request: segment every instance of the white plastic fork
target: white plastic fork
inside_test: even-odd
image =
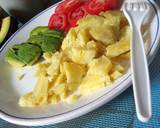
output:
[[[147,60],[147,58],[145,52],[144,44],[141,33],[141,25],[145,17],[149,11],[149,4],[144,1],[138,0],[130,0],[127,4],[127,1],[124,5],[123,9],[124,13],[128,20],[130,24],[131,28],[131,64],[132,78],[134,97],[135,103],[137,116],[140,121],[145,122],[149,121],[152,115],[151,100],[150,80],[149,75]]]

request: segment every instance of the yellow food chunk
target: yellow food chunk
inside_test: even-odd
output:
[[[97,47],[97,42],[93,40],[92,40],[88,42],[87,43],[85,47],[87,49],[96,49]]]
[[[81,28],[89,30],[89,32],[92,38],[105,44],[106,45],[113,43],[115,43],[117,39],[116,35],[115,34],[114,28],[111,26],[107,24],[105,24],[105,18],[100,16],[95,16],[95,15],[93,16],[89,15],[87,16],[84,18],[83,18],[78,22],[79,28]]]
[[[119,55],[119,59],[124,60],[129,60],[130,58],[130,52],[127,53],[120,56]]]
[[[119,27],[120,25],[120,23],[122,19],[122,13],[119,11],[105,11],[107,12],[102,12],[100,15],[104,17],[105,17],[105,24]]]
[[[130,52],[128,52],[126,53],[121,55],[113,58],[111,58],[111,61],[116,65],[121,65],[124,69],[124,71],[123,72],[119,71],[124,74],[127,69],[128,69],[130,65],[130,60],[129,62],[130,58]],[[114,68],[113,71],[115,71]]]
[[[111,85],[112,83],[110,75],[106,75],[105,78],[105,83],[106,87],[107,85]]]
[[[119,64],[115,66],[114,69],[115,70],[116,70],[122,73],[123,72],[125,71],[124,67],[121,65]]]
[[[111,77],[114,81],[115,80],[122,76],[123,74],[118,71],[114,71],[111,75]]]
[[[70,102],[74,102],[78,100],[81,96],[79,95],[71,95],[67,100]]]
[[[95,49],[91,49],[79,48],[73,48],[70,50],[70,54],[69,55],[72,61],[79,64],[87,64],[94,58],[96,54],[96,50]]]
[[[39,77],[39,79],[38,79],[35,87],[33,91],[34,103],[38,105],[40,105],[47,104],[48,92],[48,84],[49,86],[48,78],[46,77]]]
[[[40,77],[37,81],[36,85],[33,91],[33,92],[28,93],[23,96],[22,95],[19,101],[19,105],[23,107],[33,107],[39,105],[43,105],[48,103],[47,98],[48,100],[48,81],[47,77]]]
[[[68,89],[68,90],[72,92],[73,91],[74,91],[79,87],[80,83],[68,83],[66,84]]]
[[[82,29],[88,29],[98,26],[102,25],[104,22],[104,18],[99,16],[93,15],[87,15],[87,16],[83,18],[78,21],[78,27]]]
[[[95,75],[99,75],[103,76],[108,75],[109,71],[111,70],[113,65],[112,66],[112,62],[105,56],[103,56],[97,59],[95,59],[92,61],[91,62],[89,65],[89,69],[87,73],[88,74]]]
[[[36,106],[34,102],[33,96],[31,91],[30,93],[28,93],[20,97],[19,101],[19,105],[22,107],[32,107]]]
[[[96,47],[97,49],[96,58],[100,57],[105,54],[106,50],[106,46],[103,44],[98,42]]]
[[[47,62],[51,63],[53,54],[52,52],[45,52],[44,54],[43,52],[43,57]]]
[[[112,58],[111,57],[112,62],[117,63],[115,64],[120,64],[124,62],[130,62],[128,61],[130,58],[130,52],[126,52],[128,53],[125,53],[119,56]],[[124,65],[123,64],[123,66],[124,66]]]
[[[58,103],[60,99],[59,96],[58,96],[54,94],[48,97],[48,101],[50,104],[54,104]]]
[[[66,90],[59,95],[61,100],[63,100],[67,98],[68,96],[68,91]]]
[[[76,63],[81,64],[87,64],[95,57],[97,53],[96,54],[97,50],[97,46],[95,41],[89,41],[86,45],[85,47],[73,47],[70,49],[68,49],[68,55],[71,60]]]
[[[62,84],[58,84],[52,87],[54,88],[51,89],[55,94],[60,95],[67,89],[66,86],[66,84],[64,83],[60,83]]]
[[[116,41],[119,37],[120,31],[121,20],[122,21],[124,16],[122,12],[118,11],[107,11],[100,14],[100,15],[104,17],[105,17],[105,21],[104,21],[106,25],[108,25],[112,26],[112,28],[114,32],[114,33],[116,36]]]
[[[125,40],[118,42],[114,44],[108,46],[106,49],[107,53],[106,51],[106,56],[111,57],[115,57],[125,53],[129,51],[130,49],[130,42],[126,41],[128,40]]]
[[[105,17],[105,23],[111,25],[120,25],[118,26],[122,27],[129,24],[128,23],[128,22],[122,11],[117,10],[114,10],[110,11],[102,12],[100,15],[104,17]]]
[[[56,92],[56,94],[60,94],[58,93],[61,92],[65,89],[65,84],[66,78],[65,74],[62,73],[60,74],[59,75],[57,78],[52,81],[52,85],[50,86],[49,91],[50,94],[54,93],[54,91],[56,90],[55,94]],[[61,91],[61,90],[62,90],[62,91]]]
[[[127,26],[123,27],[120,31],[121,35],[120,33],[120,40],[123,40],[121,41],[125,40],[130,41],[130,33],[131,31],[129,26]]]
[[[117,40],[117,38],[114,32],[113,27],[108,25],[103,25],[103,24],[97,27],[94,27],[89,31],[92,37],[96,40],[101,42],[105,45],[111,44],[116,42]]]
[[[65,82],[66,81],[66,77],[64,73],[63,73],[59,74],[59,75],[55,81],[55,85],[57,85]]]
[[[77,37],[76,29],[75,28],[71,28],[63,41],[61,48],[64,50],[67,48],[69,48],[73,46],[76,41]]]
[[[67,80],[67,83],[70,83],[79,82],[85,74],[85,67],[74,63],[64,62],[64,64],[63,65]]]
[[[38,77],[43,76],[47,76],[47,72],[48,64],[42,64],[40,63],[36,65],[36,71],[35,76]]]
[[[47,71],[48,75],[52,77],[52,78],[56,78],[54,77],[57,76],[59,72],[60,64],[62,56],[61,54],[57,52],[58,53],[56,53],[52,56],[52,60],[51,64],[48,68]]]
[[[89,42],[90,38],[89,31],[87,29],[83,29],[79,31],[77,35],[77,39],[76,42],[81,44],[81,46],[83,46]]]
[[[105,76],[95,75],[87,75],[82,81],[82,83],[80,85],[80,93],[83,95],[88,95],[96,91],[96,90],[100,90],[98,89],[102,88],[106,86],[105,81],[106,81],[106,77]]]

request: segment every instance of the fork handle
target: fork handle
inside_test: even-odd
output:
[[[144,122],[146,122],[150,119],[152,114],[151,105],[151,97],[149,73],[148,69],[147,58],[145,52],[144,44],[141,33],[140,28],[140,27],[138,28],[132,24],[132,35],[131,42],[132,40],[131,47],[131,63],[132,79],[133,86],[134,92],[134,98],[136,103],[136,107],[137,115],[140,120]]]

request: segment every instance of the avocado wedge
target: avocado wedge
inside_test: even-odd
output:
[[[57,30],[49,30],[48,27],[44,26],[40,26],[32,30],[30,34],[30,38],[27,41],[28,43],[38,45],[40,48],[41,46],[42,51],[45,52],[53,52],[53,53],[59,50],[63,39],[64,37],[64,32]]]
[[[5,17],[7,18],[4,18],[3,17],[1,26],[0,31],[0,43],[2,43],[2,42],[5,38],[9,30],[11,22],[11,18],[9,17]]]
[[[20,60],[16,54],[17,53],[13,50],[15,49],[9,48],[11,49],[8,49],[5,55],[5,61],[6,61],[11,65],[14,67],[23,67],[25,64]]]
[[[41,48],[39,46],[27,43],[22,43],[24,44],[20,44],[19,49],[17,51],[18,58],[24,63],[27,65],[31,65],[35,63],[39,58],[41,54]]]
[[[63,31],[55,30],[51,30],[46,26],[39,26],[37,27],[31,31],[29,39],[24,43],[18,44],[16,44],[10,48],[8,50],[5,55],[5,60],[11,65],[15,67],[22,67],[32,65],[39,59],[44,52],[50,52],[54,53],[59,50],[62,43],[64,37],[64,33]]]
[[[38,35],[44,32],[49,30],[50,29],[46,26],[39,26],[37,27],[30,32],[30,37],[33,36]]]
[[[40,48],[41,46],[42,51],[45,52],[53,52],[53,53],[57,51],[57,49],[58,51],[61,45],[62,39],[53,37],[51,36],[38,35],[34,35],[36,36],[31,36],[33,37],[29,38],[27,42],[31,43],[29,44],[34,44],[39,46]]]
[[[30,32],[30,37],[34,36],[41,35],[51,36],[57,38],[55,37],[63,39],[64,37],[64,32],[59,30],[51,30],[47,27],[49,26],[39,26],[35,28]]]
[[[23,43],[21,44],[17,44],[15,45],[6,52],[5,57],[6,62],[7,62],[14,67],[22,67],[26,65],[31,65],[35,63],[39,58],[41,56],[41,52],[42,52],[40,47],[39,46],[27,43]]]

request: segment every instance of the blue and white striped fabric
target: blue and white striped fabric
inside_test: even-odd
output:
[[[147,123],[143,123],[139,122],[136,116],[133,96],[132,87],[131,87],[122,94],[115,99],[105,105],[94,111],[89,113],[89,114],[83,116],[76,119],[54,125],[38,127],[32,127],[35,128],[160,128],[160,49],[153,63],[150,66],[150,71],[152,90],[152,97],[153,115],[152,119]],[[2,120],[0,120],[0,128],[29,128],[27,127],[18,126],[11,124],[10,124]],[[158,1],[160,6],[160,1],[158,0],[157,1],[158,4]]]

